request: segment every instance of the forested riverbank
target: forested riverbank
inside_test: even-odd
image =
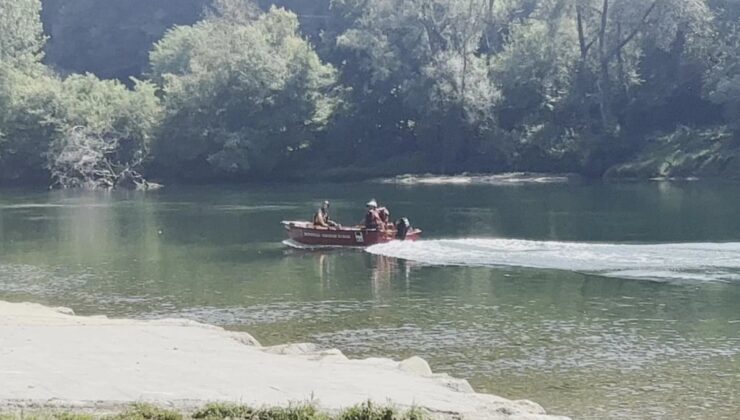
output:
[[[0,0],[0,183],[31,183],[69,187],[147,186],[143,177],[183,182],[238,181],[314,178],[349,179],[414,172],[436,173],[521,171],[574,172],[593,177],[740,177],[740,3],[729,0],[404,0],[259,0],[114,1]]]

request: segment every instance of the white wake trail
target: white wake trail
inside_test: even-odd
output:
[[[475,266],[502,266],[562,270],[615,277],[653,280],[726,281],[740,281],[740,243],[687,243],[665,244],[626,244],[536,241],[505,239],[457,239],[410,242],[395,241],[370,247],[366,251],[374,254],[403,259],[433,265]]]

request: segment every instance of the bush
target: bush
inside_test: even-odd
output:
[[[273,8],[268,12],[255,17],[248,8],[243,16],[237,7],[231,7],[191,27],[177,27],[169,31],[151,53],[153,79],[161,82],[167,112],[157,146],[157,166],[170,175],[192,179],[201,179],[213,176],[243,178],[247,176],[270,174],[294,152],[304,148],[313,141],[316,132],[323,128],[333,114],[339,100],[333,95],[337,76],[334,68],[321,62],[311,46],[299,34],[297,16],[284,10]]]
[[[114,81],[102,81],[91,75],[70,77],[62,80],[47,71],[28,72],[0,65],[0,183],[30,183],[50,182],[59,187],[109,187],[117,185],[122,175],[135,173],[148,158],[154,128],[159,124],[160,106],[153,86],[147,83],[138,83],[133,91]]]

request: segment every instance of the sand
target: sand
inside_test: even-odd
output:
[[[445,418],[460,417],[474,419],[552,419],[564,417],[547,416],[541,406],[527,400],[513,401],[492,395],[475,393],[467,382],[441,374],[434,374],[423,359],[416,357],[400,362],[382,358],[350,360],[337,350],[322,350],[311,344],[296,344],[263,348],[249,334],[229,332],[221,328],[180,319],[144,321],[75,316],[70,309],[45,307],[37,304],[0,302],[0,411],[30,407],[113,407],[134,402],[148,402],[187,410],[210,402],[225,401],[261,406],[275,406],[310,401],[327,410],[337,410],[370,400],[403,408],[413,406],[425,408],[436,416]]]

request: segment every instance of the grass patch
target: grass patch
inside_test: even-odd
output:
[[[150,404],[137,403],[131,406],[129,409],[122,413],[105,418],[105,420],[184,420],[184,415],[175,411],[166,409]]]
[[[311,405],[300,405],[290,406],[286,408],[275,407],[271,408],[257,409],[243,405],[224,403],[213,403],[195,412],[192,416],[195,419],[213,420],[228,419],[263,420],[330,420],[329,416],[318,411],[317,408]]]
[[[53,418],[56,420],[94,420],[95,418],[94,416],[90,414],[70,413],[59,413]]]
[[[292,405],[287,407],[278,407],[256,408],[250,406],[230,403],[212,403],[205,406],[192,413],[185,413],[163,408],[152,404],[134,404],[124,411],[114,414],[77,413],[72,411],[33,410],[8,413],[0,413],[0,420],[187,420],[191,419],[204,420],[220,420],[224,419],[235,420],[426,420],[427,417],[422,410],[416,408],[406,411],[399,411],[392,407],[381,405],[377,405],[369,401],[336,413],[328,413],[321,411],[315,406],[311,404]]]
[[[41,410],[25,411],[9,414],[4,414],[0,413],[0,420],[96,420],[96,417],[90,414],[80,413],[58,412],[47,410]]]
[[[255,414],[255,410],[249,406],[227,403],[211,403],[194,413],[192,417],[195,419],[249,419]]]
[[[424,420],[426,417],[420,409],[414,408],[405,412],[399,412],[394,408],[387,406],[380,406],[369,401],[348,409],[342,412],[337,420]]]

